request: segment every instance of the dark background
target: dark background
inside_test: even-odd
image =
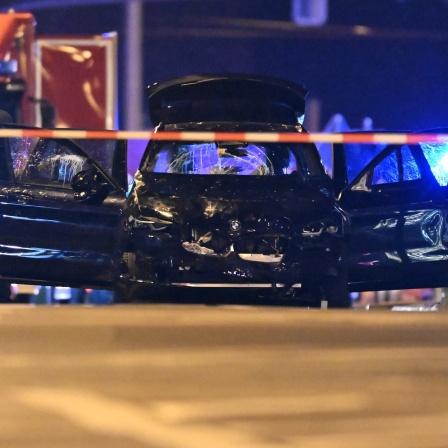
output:
[[[448,2],[444,0],[329,0],[329,19],[324,27],[300,27],[291,22],[291,0],[152,0],[144,3],[144,67],[142,93],[143,102],[146,85],[169,78],[194,73],[240,72],[276,76],[303,84],[310,92],[309,97],[320,101],[320,125],[324,126],[333,114],[342,113],[352,128],[360,127],[364,117],[371,117],[375,128],[417,130],[448,126]],[[119,37],[119,81],[120,103],[124,102],[123,96],[125,79],[123,67],[127,62],[124,52],[125,8],[124,1],[111,4],[70,6],[69,1],[37,2],[2,1],[1,10],[11,7],[34,12],[37,22],[37,34],[97,34],[117,30]]]

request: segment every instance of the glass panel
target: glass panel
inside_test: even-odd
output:
[[[112,177],[113,173],[113,162],[117,144],[117,140],[89,139],[81,139],[77,140],[72,140],[85,151],[89,157],[93,159],[103,169],[105,173]]]
[[[88,169],[91,167],[86,158],[77,154],[72,150],[56,140],[44,140],[42,146],[35,151],[26,163],[26,166],[16,173],[16,177],[18,181],[26,183],[56,186],[66,188],[71,188],[71,181],[74,175],[80,171]]]
[[[181,142],[155,142],[142,165],[142,171],[161,173],[204,175],[256,175],[260,176],[273,175],[287,175],[299,169],[306,175],[322,175],[324,172],[317,153],[304,145],[266,144],[261,144],[237,142],[225,142],[219,143],[211,142],[186,144]]]
[[[13,166],[14,173],[16,177],[20,177],[27,164],[27,163],[39,140],[39,138],[9,138],[9,144]]]
[[[403,180],[408,181],[417,180],[421,178],[420,170],[413,155],[412,154],[408,146],[403,146],[401,149],[403,168]]]
[[[315,148],[314,144],[291,144],[289,147],[294,154],[299,164],[299,167],[305,176],[320,176],[324,174],[325,170],[323,166],[318,153]],[[284,147],[286,145],[276,145],[280,147]]]
[[[373,176],[372,185],[399,182],[399,176],[398,163],[397,159],[396,152],[393,152],[377,165],[375,167]]]
[[[412,181],[421,179],[421,173],[417,163],[408,146],[401,147],[403,148],[398,149],[385,158],[382,162],[375,166],[372,185],[385,184]],[[401,154],[400,167],[397,154]],[[402,167],[402,174],[400,174],[400,170]]]
[[[432,172],[440,186],[448,186],[448,143],[420,143],[421,147],[426,158],[428,162]]]
[[[386,146],[386,144],[345,144],[344,149],[347,167],[347,179],[350,184],[355,178]]]

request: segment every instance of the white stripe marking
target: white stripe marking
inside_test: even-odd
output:
[[[318,414],[333,412],[360,412],[368,407],[367,396],[353,393],[331,394],[321,395],[284,397],[273,396],[269,397],[258,397],[234,398],[183,403],[177,402],[158,402],[155,407],[158,417],[168,423],[175,424],[191,422],[195,423],[202,420],[242,419],[278,416],[288,416]]]
[[[245,140],[249,141],[260,142],[260,141],[265,142],[278,142],[279,140],[280,135],[277,133],[263,133],[247,132],[249,133],[245,133]]]
[[[214,141],[215,139],[215,132],[180,132],[180,139],[186,141],[203,141],[201,140],[208,141]]]
[[[94,131],[63,129],[51,130],[42,130],[42,135],[46,136],[50,135],[54,138],[66,138],[81,139],[85,138],[94,139],[109,139],[149,140],[151,137],[155,140],[173,140],[172,136],[172,132],[160,132],[154,135],[152,131]],[[309,133],[311,134],[287,133],[247,133],[236,132],[234,138],[241,141],[264,142],[277,142],[281,140],[283,142],[296,142],[300,140],[325,143],[348,143],[353,142],[355,134]],[[406,144],[410,137],[415,138],[416,134],[373,133],[366,135],[364,143],[368,144],[374,142],[397,144]],[[221,132],[185,132],[179,132],[179,141],[216,141]],[[20,138],[32,131],[33,134],[39,135],[40,129],[25,130],[19,129],[0,129],[0,138]],[[448,134],[423,134],[420,142],[432,142],[436,141],[443,142],[448,142]],[[227,140],[232,138],[232,132],[225,132]],[[361,135],[356,136],[357,143],[363,143]]]
[[[401,144],[406,144],[407,142],[407,134],[393,134],[386,133],[382,134],[374,134],[373,137],[373,141],[377,143]]]
[[[222,428],[215,428],[205,424],[188,426],[177,426],[160,422],[150,414],[151,408],[147,409],[121,400],[110,399],[82,390],[46,388],[25,388],[16,394],[15,400],[40,412],[50,412],[65,418],[82,428],[109,437],[120,437],[137,440],[145,445],[152,447],[156,446],[170,448],[195,448],[202,447],[225,448],[232,446],[257,446],[257,448],[267,448],[274,445],[262,443],[254,439],[248,434]]]

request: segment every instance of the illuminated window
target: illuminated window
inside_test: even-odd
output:
[[[448,186],[448,143],[420,143],[421,147],[430,167],[433,174],[440,186]]]
[[[387,184],[417,180],[421,178],[420,170],[408,146],[405,146],[396,150],[383,159],[379,164],[375,166],[373,174],[372,185]]]

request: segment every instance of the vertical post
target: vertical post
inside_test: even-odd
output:
[[[125,129],[132,130],[138,130],[142,128],[143,121],[142,118],[142,106],[144,87],[142,83],[142,65],[143,19],[143,4],[142,0],[130,0],[125,3],[126,11],[125,50],[125,73],[126,79],[124,80],[125,88]]]
[[[311,98],[307,101],[306,110],[304,124],[305,128],[310,132],[321,132],[321,101],[317,98]]]

